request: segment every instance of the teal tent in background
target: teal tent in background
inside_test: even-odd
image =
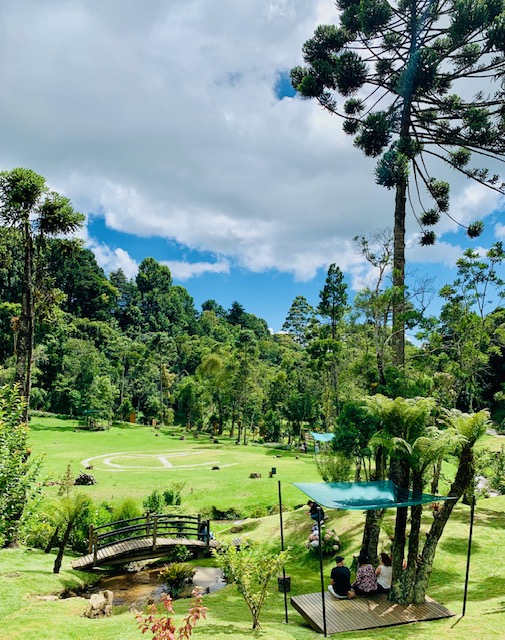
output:
[[[392,480],[386,481],[325,483],[291,483],[323,507],[343,510],[374,510],[386,508],[398,508],[432,503],[447,500],[454,500],[455,498],[429,494],[417,493],[397,487]]]
[[[322,433],[310,432],[310,434],[314,440],[314,441],[319,442],[331,442],[333,439],[335,434],[331,433]]]

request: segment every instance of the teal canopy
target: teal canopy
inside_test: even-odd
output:
[[[322,442],[329,442],[333,439],[335,434],[331,433],[322,433],[310,432],[310,434],[313,438],[315,441]]]
[[[453,497],[445,497],[431,494],[417,493],[397,487],[392,480],[387,481],[361,482],[321,483],[292,483],[320,505],[329,508],[345,510],[375,510],[385,508],[396,508],[427,504],[440,501],[457,499]]]

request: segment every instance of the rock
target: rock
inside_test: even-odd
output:
[[[261,473],[250,473],[250,474],[249,478],[254,479],[262,478],[261,477]]]
[[[104,590],[90,596],[86,610],[83,615],[86,617],[91,618],[107,617],[111,616],[112,612],[113,592],[109,590]]]

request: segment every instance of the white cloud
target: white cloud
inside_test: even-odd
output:
[[[49,2],[19,0],[4,5],[0,17],[0,43],[2,99],[0,103],[1,167],[31,166],[72,198],[79,209],[103,216],[108,227],[142,237],[162,237],[186,247],[223,257],[214,264],[205,262],[188,265],[175,261],[174,270],[189,277],[210,270],[226,270],[231,263],[257,272],[275,269],[293,273],[298,280],[308,280],[333,261],[357,275],[362,268],[349,239],[392,224],[393,194],[374,184],[375,160],[364,158],[341,129],[340,123],[311,102],[290,98],[277,101],[274,90],[279,74],[302,62],[301,47],[319,22],[335,22],[336,10],[330,0],[219,0],[151,0],[143,3],[136,0],[53,0]],[[495,196],[457,181],[452,212],[466,222],[485,215],[497,204]],[[90,242],[102,266],[117,265],[132,274],[137,264],[125,251]],[[444,259],[454,251],[444,244],[444,250],[424,250],[422,261]],[[446,220],[440,225],[443,233],[454,230],[454,224]],[[417,230],[410,218],[407,230],[410,238]],[[413,249],[411,257],[422,259]]]
[[[505,240],[505,225],[500,223],[497,223],[494,228],[494,232],[495,236],[498,240]]]
[[[94,239],[89,239],[87,245],[94,252],[98,265],[103,268],[106,273],[120,269],[124,272],[128,279],[134,278],[138,271],[138,263],[124,250],[120,248],[112,249],[105,244],[99,242]]]
[[[230,269],[229,263],[225,260],[220,260],[215,263],[203,262],[197,262],[193,263],[181,261],[162,261],[163,264],[169,267],[173,277],[178,280],[184,281],[196,276],[199,276],[205,273],[229,273]]]

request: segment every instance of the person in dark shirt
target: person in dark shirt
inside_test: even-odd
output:
[[[325,518],[325,515],[323,510],[317,502],[310,500],[307,503],[310,508],[309,513],[310,517],[314,520],[323,522]]]
[[[344,566],[344,557],[337,555],[335,558],[336,566],[332,569],[330,577],[330,584],[328,588],[329,591],[332,596],[339,599],[346,599],[350,596],[349,592],[351,591],[350,570]]]

